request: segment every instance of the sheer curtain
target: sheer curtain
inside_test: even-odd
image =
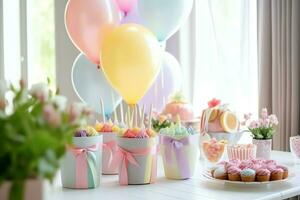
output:
[[[216,98],[221,99],[223,103],[229,103],[231,108],[239,114],[250,112],[257,115],[258,101],[258,83],[257,50],[256,1],[252,0],[196,0],[189,22],[180,30],[180,46],[180,54],[179,59],[183,67],[184,74],[188,74],[185,84],[185,88],[189,90],[188,94],[195,107],[196,114],[200,115],[200,111],[207,106],[207,102],[212,98]]]

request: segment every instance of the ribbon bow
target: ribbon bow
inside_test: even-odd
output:
[[[128,165],[131,164],[137,166],[139,166],[138,162],[136,161],[135,156],[144,156],[148,154],[152,154],[153,155],[152,162],[151,174],[150,179],[150,183],[151,183],[155,182],[156,176],[156,162],[157,158],[156,155],[157,151],[156,150],[156,146],[152,146],[144,149],[133,150],[129,151],[124,149],[120,147],[119,146],[117,150],[114,158],[112,162],[112,166],[115,167],[120,166],[119,177],[120,186],[121,185],[128,185],[128,174],[127,169],[128,171]]]
[[[96,180],[97,182],[96,176],[97,172],[96,167],[96,157],[95,152],[97,152],[99,148],[99,144],[96,144],[85,148],[81,148],[69,147],[70,152],[74,155],[75,159],[76,167],[76,180],[75,187],[78,188],[88,188],[89,185],[88,180],[88,168],[90,171],[93,179],[91,184],[96,187]]]
[[[111,141],[103,143],[103,149],[108,151],[109,153],[109,157],[108,166],[111,166],[111,163],[113,159],[113,154],[116,148],[116,141],[112,140]]]
[[[182,149],[183,146],[191,144],[191,137],[185,137],[181,139],[177,139],[167,136],[164,136],[160,137],[160,143],[165,146],[165,156],[166,162],[169,166],[170,165],[174,164],[174,159],[172,159],[172,152],[174,152],[176,157],[178,168],[179,166],[180,173],[183,178],[187,178],[190,176],[190,172],[189,163],[187,159],[183,148]]]

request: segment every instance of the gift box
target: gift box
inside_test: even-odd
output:
[[[62,162],[61,173],[61,178],[63,187],[69,188],[80,189],[94,188],[99,186],[100,182],[102,167],[102,135],[97,136],[85,137],[73,137],[73,145],[69,147],[67,152]]]
[[[199,144],[199,134],[192,135],[186,136],[180,138],[170,137],[171,136],[160,135],[160,151],[162,155],[164,170],[166,177],[172,179],[187,179],[193,176],[195,169],[199,156],[198,148]]]
[[[117,139],[118,149],[114,158],[113,162],[113,166],[119,166],[119,181],[120,185],[141,184],[147,184],[156,182],[157,172],[157,137],[147,138],[124,138],[118,137]]]
[[[112,166],[112,161],[115,155],[117,148],[116,137],[116,133],[112,132],[113,133],[109,133],[105,132],[106,133],[101,133],[103,136],[103,145],[102,164],[102,174],[110,175],[117,174],[118,174],[118,167],[116,166]]]

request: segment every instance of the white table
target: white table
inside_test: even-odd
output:
[[[289,166],[291,172],[295,172],[296,176],[287,182],[279,183],[273,183],[269,185],[258,185],[250,187],[246,185],[236,186],[238,185],[221,185],[207,182],[201,178],[201,166],[203,165],[201,161],[199,163],[194,177],[188,180],[169,180],[164,177],[163,168],[160,161],[158,168],[158,178],[156,184],[142,185],[119,186],[117,176],[102,176],[102,182],[99,188],[87,190],[75,190],[62,188],[59,179],[57,179],[52,187],[46,192],[46,199],[63,200],[94,200],[119,200],[169,200],[173,199],[178,200],[183,199],[194,200],[243,200],[284,199],[299,195],[300,195],[300,165],[294,165],[291,153],[274,151],[271,156],[282,164]]]

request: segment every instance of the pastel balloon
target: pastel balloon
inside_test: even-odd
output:
[[[149,110],[151,105],[153,105],[153,107],[156,111],[161,112],[163,109],[165,105],[164,105],[168,100],[169,96],[178,91],[181,90],[183,80],[182,75],[182,73],[179,62],[177,60],[174,56],[167,52],[164,52],[162,59],[161,69],[159,74],[155,80],[155,81],[144,97],[138,103],[140,107],[145,106],[146,110]]]
[[[86,103],[98,113],[101,113],[100,99],[102,99],[104,106],[104,111],[106,116],[110,115],[120,103],[122,99],[120,95],[112,88],[104,75],[101,69],[97,69],[97,65],[88,60],[83,54],[79,54],[74,63],[72,69],[72,84],[75,91],[77,95],[82,101]]]
[[[132,23],[138,24],[142,24],[142,21],[141,21],[139,13],[137,3],[131,10],[131,11],[126,14],[121,21],[121,24]]]
[[[135,6],[137,2],[137,0],[115,0],[115,1],[118,6],[120,10],[126,13],[130,11]]]
[[[136,104],[145,94],[155,79],[160,69],[161,51],[162,51],[156,38],[148,29],[136,24],[123,24],[107,35],[103,43],[101,54],[101,60],[104,73],[111,84],[119,93],[128,104]]]
[[[119,12],[114,2],[110,0],[69,0],[65,12],[65,24],[68,34],[74,45],[90,59],[93,63],[98,64],[100,63],[99,57],[100,49],[104,36],[118,26],[120,22]]]
[[[138,8],[140,16],[142,21],[142,25],[146,26],[149,29],[156,35],[159,41],[163,41],[167,39],[177,31],[178,31],[180,27],[183,23],[188,17],[192,9],[193,4],[193,0],[138,0]]]

